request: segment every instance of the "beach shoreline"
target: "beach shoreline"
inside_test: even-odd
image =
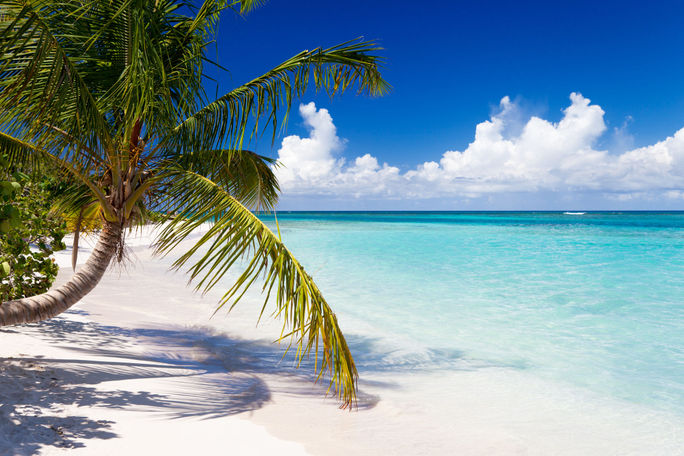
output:
[[[485,365],[469,359],[457,359],[449,370],[392,366],[386,353],[370,348],[349,328],[347,332],[361,372],[359,408],[350,412],[339,410],[337,400],[325,396],[326,382],[313,383],[314,374],[307,364],[297,371],[287,359],[281,359],[283,347],[270,343],[279,332],[279,323],[268,320],[255,329],[257,305],[245,302],[231,314],[211,317],[217,301],[215,295],[200,296],[187,287],[184,275],[167,271],[170,260],[153,259],[150,247],[150,230],[129,237],[132,262],[124,268],[112,267],[95,290],[64,315],[46,322],[0,329],[0,355],[3,359],[0,391],[4,426],[0,426],[0,454],[145,454],[149,453],[186,454],[190,451],[208,454],[225,449],[237,454],[338,455],[354,450],[356,454],[463,454],[467,455],[562,454],[681,454],[682,421],[677,417],[655,413],[626,403],[617,417],[614,404],[599,397],[559,386],[505,366]],[[69,249],[56,255],[62,267],[58,281],[64,281],[71,275]],[[650,437],[633,438],[631,430],[638,426]],[[88,241],[84,241],[79,263],[88,256]],[[665,443],[658,440],[662,434],[671,436]]]

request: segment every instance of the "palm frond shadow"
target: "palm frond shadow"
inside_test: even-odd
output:
[[[101,392],[92,387],[88,387],[65,384],[58,379],[63,369],[46,369],[31,359],[3,358],[0,362],[0,371],[2,387],[0,391],[0,420],[4,423],[0,432],[0,454],[11,454],[22,455],[37,454],[41,448],[48,446],[60,448],[80,448],[85,446],[85,441],[92,439],[110,439],[118,436],[111,430],[113,422],[108,420],[96,420],[80,415],[62,416],[53,413],[48,409],[68,405],[74,402],[84,402],[117,404],[135,402],[141,399],[134,394],[119,392]]]
[[[292,356],[283,357],[283,348],[265,341],[247,341],[212,332],[207,328],[178,328],[174,329],[134,328],[101,325],[90,321],[79,321],[78,317],[88,315],[84,310],[72,309],[62,318],[0,330],[0,333],[23,333],[48,341],[51,345],[67,348],[74,354],[73,358],[22,357],[4,360],[4,364],[15,366],[7,378],[19,379],[34,378],[31,388],[34,393],[21,396],[0,394],[1,403],[5,404],[4,417],[25,409],[48,409],[65,405],[88,406],[153,411],[168,419],[196,418],[209,419],[252,411],[260,408],[270,400],[272,393],[262,377],[275,374],[279,380],[275,385],[279,393],[290,396],[319,398],[325,390],[325,385],[312,383],[312,372],[294,368]],[[110,438],[115,436],[109,429],[111,423],[98,423],[85,419],[77,423],[72,420],[60,424],[60,418],[52,417],[61,433],[40,437],[36,444],[79,447],[79,438]],[[108,391],[94,388],[101,383],[140,379],[165,378],[171,381],[174,391],[162,393],[117,391]],[[378,402],[376,397],[360,393],[358,409],[373,407]],[[142,339],[160,349],[144,353],[132,348]],[[22,420],[21,429],[34,428],[43,424],[30,417],[31,424]],[[103,431],[86,433],[91,428]],[[336,406],[337,402],[332,398],[329,403]]]
[[[60,345],[78,341],[81,348],[75,351],[74,359],[24,356],[0,359],[0,422],[8,423],[0,431],[0,454],[36,454],[42,447],[73,448],[83,447],[89,439],[109,439],[117,437],[110,420],[96,420],[74,414],[67,416],[60,412],[69,406],[150,411],[168,419],[208,419],[238,414],[258,409],[270,400],[271,393],[263,380],[253,373],[237,370],[227,371],[215,363],[181,357],[132,354],[131,347],[135,340],[131,338],[135,331],[112,327],[106,327],[89,322],[54,319],[49,321],[0,331],[9,334],[20,332]],[[165,378],[169,389],[160,392],[130,391],[124,388],[106,389],[97,386],[103,383],[147,378]],[[99,359],[89,356],[78,356],[78,352],[104,356]]]
[[[272,394],[319,398],[326,385],[312,383],[314,359],[304,359],[298,370],[294,368],[295,360],[292,352],[283,357],[283,347],[266,341],[243,340],[205,328],[127,328],[103,325],[77,318],[88,313],[73,308],[62,318],[0,330],[8,334],[20,332],[47,341],[52,345],[67,347],[74,354],[73,358],[52,359],[38,356],[0,359],[0,413],[0,420],[9,420],[10,416],[18,417],[20,422],[0,439],[10,441],[15,433],[22,434],[23,440],[16,443],[19,453],[31,454],[44,445],[74,448],[83,446],[82,440],[112,438],[117,436],[111,429],[112,421],[95,421],[82,416],[61,417],[48,412],[61,406],[73,405],[152,411],[167,419],[210,419],[257,410],[270,401]],[[378,403],[379,397],[364,392],[363,387],[401,388],[392,378],[406,373],[442,370],[471,370],[503,366],[467,360],[460,351],[431,349],[412,353],[389,350],[376,338],[351,336],[348,340],[361,374],[358,409],[370,409]],[[156,392],[97,389],[99,383],[163,377],[172,384],[172,390]],[[157,347],[149,352],[139,352],[141,339],[144,346]],[[364,375],[383,374],[380,379],[364,380]],[[278,377],[278,381],[266,383],[268,376]],[[333,398],[329,404],[338,404]]]

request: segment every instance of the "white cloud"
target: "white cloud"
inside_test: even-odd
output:
[[[309,138],[301,138],[295,135],[285,137],[282,142],[282,146],[279,151],[279,160],[282,166],[278,173],[279,179],[284,186],[309,185],[320,185],[331,175],[339,173],[344,160],[336,160],[332,154],[342,149],[343,141],[337,136],[336,129],[331,117],[326,109],[316,110],[315,104],[312,102],[305,105],[300,105],[299,112],[311,133]]]
[[[641,195],[678,198],[684,186],[684,128],[664,140],[650,146],[615,152],[597,149],[598,140],[607,130],[602,109],[580,94],[570,94],[571,103],[563,112],[563,118],[556,123],[533,116],[521,122],[519,109],[507,96],[501,100],[499,112],[475,127],[475,139],[463,151],[445,151],[438,161],[428,161],[402,173],[397,167],[379,163],[370,153],[357,158],[348,164],[339,155],[345,143],[338,136],[332,118],[326,109],[317,110],[313,102],[299,107],[300,113],[310,131],[309,137],[287,136],[278,152],[282,167],[276,171],[286,195],[334,195],[338,196],[418,199],[450,196],[470,198],[503,192],[535,192],[543,190],[557,192],[604,192],[624,201]],[[619,137],[617,144],[628,144]]]
[[[674,190],[670,190],[665,192],[664,196],[671,199],[684,199],[684,191]]]
[[[345,159],[334,157],[343,147],[344,141],[337,136],[336,128],[329,113],[326,109],[317,110],[315,104],[311,103],[300,105],[299,110],[305,125],[310,131],[310,137],[304,138],[294,135],[285,137],[278,152],[278,159],[280,166],[275,170],[284,192],[295,194],[347,194],[355,196],[362,196],[366,194],[392,194],[394,181],[399,179],[399,169],[386,164],[380,166],[376,158],[368,154],[356,158],[351,165],[345,165]]]

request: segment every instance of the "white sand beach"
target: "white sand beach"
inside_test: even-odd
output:
[[[0,455],[62,454],[87,455],[151,454],[322,455],[354,454],[571,455],[684,455],[684,423],[677,417],[604,400],[502,368],[481,369],[466,363],[438,374],[386,369],[386,357],[375,370],[362,344],[351,344],[361,368],[359,408],[351,412],[339,410],[334,398],[325,398],[325,385],[312,383],[312,370],[305,366],[296,371],[287,359],[281,361],[282,347],[271,344],[280,325],[269,320],[255,329],[258,306],[245,301],[233,314],[212,316],[217,297],[202,297],[186,287],[184,276],[168,272],[169,259],[160,261],[151,256],[149,231],[131,237],[131,263],[124,268],[112,267],[98,287],[70,311],[47,322],[0,329]],[[58,281],[65,281],[71,273],[69,249],[56,256],[62,267]],[[86,239],[79,263],[85,261],[89,246]],[[341,323],[350,334],[355,329]]]
[[[0,333],[2,362],[0,366],[0,454],[91,454],[106,455],[133,454],[188,454],[194,451],[207,454],[229,448],[237,454],[260,455],[276,451],[290,455],[307,454],[302,445],[276,439],[262,427],[245,419],[250,411],[270,401],[269,392],[260,376],[238,366],[228,369],[203,348],[198,336],[200,329],[188,324],[193,318],[199,322],[207,320],[206,312],[201,312],[202,317],[183,314],[188,305],[204,309],[207,303],[184,286],[183,280],[163,272],[167,267],[149,260],[149,233],[132,240],[135,259],[129,272],[114,267],[95,291],[66,314],[46,322],[5,329]],[[65,280],[71,273],[69,250],[56,254],[61,267],[59,280]],[[94,241],[86,241],[78,263],[84,262]],[[187,300],[182,307],[175,306],[182,300]]]

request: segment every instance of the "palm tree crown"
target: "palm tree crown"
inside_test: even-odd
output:
[[[246,266],[233,287],[224,294],[219,306],[229,303],[231,308],[257,279],[263,278],[264,308],[272,303],[283,322],[283,335],[296,345],[297,360],[314,350],[319,377],[329,372],[331,385],[346,406],[355,400],[357,371],[333,312],[304,268],[252,211],[273,209],[280,193],[270,159],[247,150],[251,138],[268,128],[275,132],[285,119],[291,104],[310,84],[332,95],[350,88],[377,96],[389,89],[380,74],[376,43],[357,40],[326,49],[319,48],[294,55],[267,73],[211,101],[204,90],[205,65],[214,63],[208,56],[208,46],[214,41],[219,17],[226,8],[244,14],[260,2],[253,0],[207,0],[199,6],[179,0],[4,0],[0,6],[0,145],[14,163],[50,164],[70,177],[74,184],[58,204],[61,211],[100,216],[103,228],[95,256],[58,293],[6,302],[0,306],[0,324],[13,324],[47,318],[68,308],[96,285],[112,258],[122,258],[125,229],[147,221],[150,208],[167,214],[156,243],[159,254],[168,253],[201,224],[211,223],[211,227],[173,266],[187,266],[198,290],[209,291],[240,258]]]

